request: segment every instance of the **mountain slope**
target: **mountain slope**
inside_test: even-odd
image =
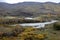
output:
[[[4,3],[0,3],[0,16],[1,14],[7,16],[5,15],[10,15],[13,16],[11,15],[16,16],[37,16],[41,14],[52,13],[53,14],[60,13],[60,3],[47,2],[43,3],[35,2],[25,2],[21,3],[13,4]],[[2,10],[2,11],[1,12],[1,10]],[[6,12],[3,12],[4,11]]]

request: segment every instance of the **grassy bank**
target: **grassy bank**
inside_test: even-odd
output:
[[[39,18],[32,20],[26,20],[23,18],[19,19],[19,18],[8,19],[4,18],[0,18],[0,40],[60,40],[59,36],[60,37],[59,33],[60,35],[60,22],[54,23],[55,24],[46,25],[45,28],[34,28],[30,26],[31,27],[23,27],[19,25],[13,26],[8,26],[12,24],[25,23],[33,23],[40,22],[44,22],[44,19],[46,21],[47,18],[47,22],[48,21],[47,17],[46,20],[45,18],[41,18],[37,17]],[[49,17],[49,19],[50,19],[50,18]]]
[[[60,40],[60,38],[58,37],[60,37],[59,33],[60,35],[60,30],[58,30],[54,28],[55,26],[53,25],[57,25],[58,28],[58,25],[60,22],[57,23],[48,25],[47,24],[45,28],[39,28],[27,27],[23,27],[19,25],[13,26],[4,25],[0,25],[0,40]],[[60,25],[59,24],[59,26],[60,26]]]

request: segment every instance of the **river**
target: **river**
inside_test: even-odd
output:
[[[48,22],[36,23],[26,23],[20,24],[18,25],[25,26],[33,26],[35,28],[45,27],[46,24],[51,24],[57,22],[57,20],[53,20],[49,22]],[[18,24],[15,24],[11,26],[16,26]]]

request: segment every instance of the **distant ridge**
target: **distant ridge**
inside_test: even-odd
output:
[[[37,16],[41,14],[51,13],[54,14],[60,13],[60,3],[48,2],[43,2],[45,3],[39,2],[24,2],[13,4],[6,3],[2,2],[0,2],[0,16],[7,16],[5,15],[12,16]]]

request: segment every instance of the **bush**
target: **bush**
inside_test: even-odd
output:
[[[60,23],[54,23],[54,29],[56,30],[60,30]]]
[[[45,34],[38,34],[33,31],[36,31],[36,29],[31,27],[25,28],[25,31],[18,35],[19,38],[20,36],[20,40],[43,40],[47,37],[46,36]]]
[[[45,35],[41,34],[29,33],[25,33],[27,32],[23,33],[22,33],[20,37],[21,39],[28,40],[44,40],[45,39]]]

